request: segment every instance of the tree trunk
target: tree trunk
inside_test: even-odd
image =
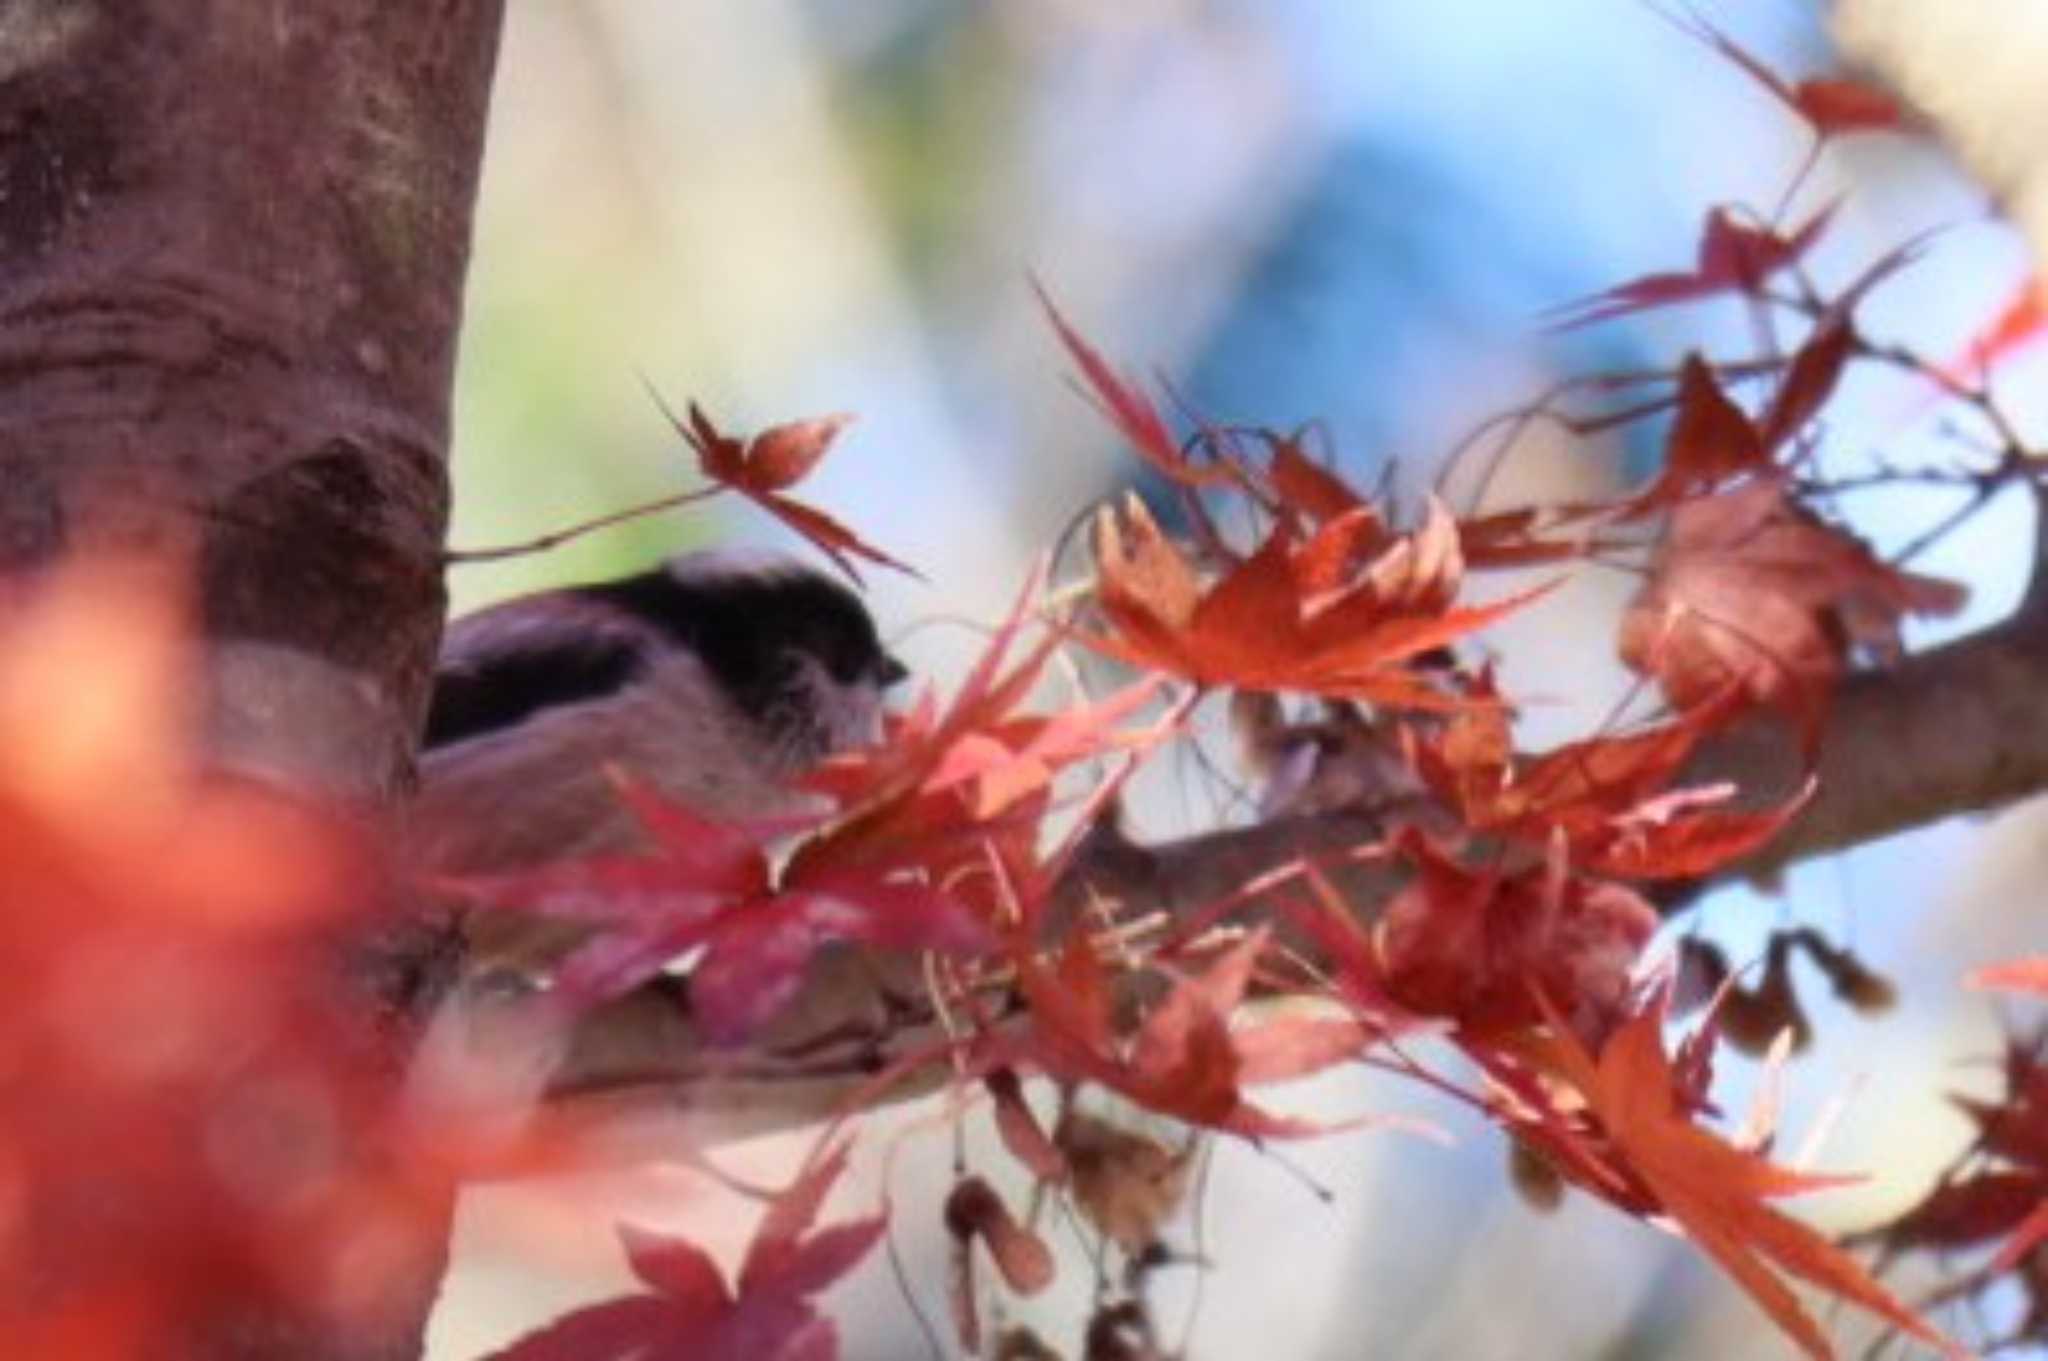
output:
[[[439,558],[447,508],[446,443],[457,326],[502,0],[0,0],[0,586],[16,585],[69,556],[111,553],[191,574],[204,652],[205,749],[218,767],[374,810],[404,789],[444,607]],[[256,1283],[153,1357],[414,1358],[442,1263],[432,1260],[362,1328],[338,1329]],[[337,969],[345,987],[366,990],[374,974]],[[94,1242],[74,1233],[61,1249],[82,1261]],[[360,1026],[371,1027],[379,999],[360,994]]]

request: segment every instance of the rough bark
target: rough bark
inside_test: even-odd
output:
[[[26,580],[74,554],[137,556],[191,581],[204,644],[208,752],[222,768],[374,807],[404,788],[444,604],[438,558],[446,516],[448,415],[461,292],[502,0],[0,0],[0,586]],[[353,1331],[302,1314],[254,1280],[209,1323],[154,1354],[216,1358],[399,1358],[416,1356],[440,1263],[424,1262],[408,1296]],[[90,1254],[90,1233],[39,1241]]]

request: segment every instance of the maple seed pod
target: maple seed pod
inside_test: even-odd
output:
[[[1566,1187],[1563,1177],[1545,1155],[1521,1139],[1511,1138],[1509,1144],[1508,1169],[1512,1186],[1524,1203],[1538,1212],[1547,1213],[1555,1211],[1563,1197]]]
[[[1737,1050],[1751,1057],[1763,1058],[1782,1030],[1791,1029],[1793,1050],[1798,1053],[1809,1046],[1813,1030],[1799,1002],[1790,975],[1790,951],[1784,936],[1772,940],[1761,979],[1753,990],[1734,988],[1726,993],[1719,1014],[1723,1035]]]
[[[1850,959],[1849,964],[1834,981],[1834,988],[1837,995],[1861,1015],[1872,1016],[1888,1012],[1897,1004],[1898,994],[1896,985],[1886,976],[1862,965],[1860,961]]]
[[[1005,1148],[1041,1181],[1058,1181],[1066,1176],[1065,1159],[1039,1124],[1024,1097],[1020,1080],[1013,1069],[1005,1067],[992,1070],[983,1080],[992,1099],[996,1126]]]
[[[1086,1115],[1071,1115],[1055,1134],[1068,1163],[1073,1199],[1085,1218],[1128,1254],[1139,1254],[1157,1239],[1161,1223],[1178,1209],[1187,1189],[1191,1149],[1176,1150],[1146,1136]]]
[[[1887,977],[1869,968],[1851,950],[1826,948],[1820,943],[1808,941],[1808,955],[1828,979],[1835,995],[1860,1014],[1875,1015],[1889,1011],[1897,1002],[1897,988]]]
[[[944,1211],[947,1230],[963,1247],[978,1237],[984,1243],[1006,1284],[1015,1294],[1033,1295],[1049,1285],[1055,1273],[1053,1254],[1041,1238],[1016,1220],[994,1189],[980,1176],[971,1176],[958,1183],[948,1197]]]
[[[994,1361],[1062,1361],[1062,1357],[1029,1328],[1020,1326],[1005,1331],[997,1340],[994,1353]]]
[[[1084,1361],[1159,1361],[1162,1355],[1158,1348],[1151,1321],[1143,1303],[1135,1299],[1103,1304],[1091,1318],[1086,1335]]]
[[[1730,967],[1724,952],[1714,942],[1695,936],[1686,936],[1677,945],[1677,974],[1671,1001],[1673,1016],[1684,1016],[1712,1002],[1729,976]]]

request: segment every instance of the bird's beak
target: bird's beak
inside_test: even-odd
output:
[[[877,678],[880,686],[885,689],[907,680],[911,673],[903,663],[892,655],[884,653],[877,669]]]

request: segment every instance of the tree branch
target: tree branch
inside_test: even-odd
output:
[[[2048,788],[2048,727],[2039,718],[2048,687],[2048,611],[2034,603],[1984,632],[1908,658],[1892,669],[1856,674],[1837,692],[1817,761],[1818,789],[1814,802],[1787,830],[1735,872],[1767,876],[1795,862],[1889,836],[1953,816],[1995,809]],[[1704,750],[1687,773],[1692,780],[1732,780],[1748,799],[1763,801],[1786,796],[1803,777],[1797,737],[1789,724],[1757,719],[1721,737]]]
[[[2048,788],[2048,727],[2037,720],[2048,685],[2048,606],[2034,601],[1989,630],[1911,657],[1896,667],[1854,675],[1839,692],[1820,747],[1818,794],[1782,836],[1733,872],[1754,875],[1960,814],[1991,809]],[[609,1106],[629,1108],[648,1097],[681,1113],[690,1136],[710,1142],[811,1123],[841,1112],[892,1059],[941,1042],[942,1032],[917,1010],[917,980],[897,975],[894,992],[881,985],[883,964],[848,967],[842,962],[813,978],[796,1007],[767,1036],[743,1050],[708,1055],[690,1028],[685,995],[669,988],[631,998],[588,1020],[553,1091],[570,1099],[601,1095]],[[1285,819],[1141,847],[1112,834],[1092,837],[1055,892],[1052,917],[1064,921],[1096,899],[1112,903],[1118,921],[1157,912],[1176,920],[1211,907],[1307,857],[1332,866],[1340,890],[1361,914],[1372,915],[1398,880],[1380,865],[1344,865],[1343,852],[1380,838],[1389,818],[1347,813]],[[1688,781],[1733,780],[1747,802],[1769,803],[1792,794],[1806,778],[1797,732],[1783,720],[1755,719],[1708,743],[1687,773]],[[1236,920],[1272,918],[1256,894]],[[929,1089],[940,1079],[935,1068],[919,1087],[892,1089],[891,1098]]]

